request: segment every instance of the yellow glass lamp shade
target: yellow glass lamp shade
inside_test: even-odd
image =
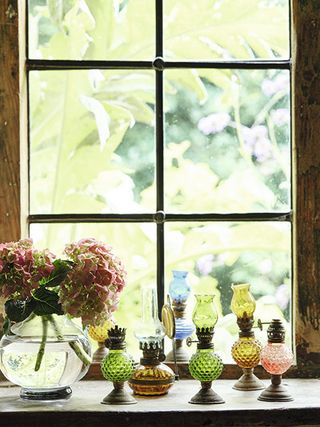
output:
[[[193,312],[192,317],[193,322],[198,329],[207,328],[213,328],[217,322],[218,316],[216,308],[213,302],[214,298],[214,295],[210,294],[205,295],[195,294],[196,300],[196,304]]]
[[[114,323],[110,320],[106,320],[103,325],[99,326],[89,326],[88,331],[89,336],[95,341],[102,343],[108,338],[108,332],[113,326],[114,328]]]
[[[239,367],[244,369],[248,369],[253,368],[259,364],[262,347],[261,343],[253,337],[242,337],[233,344],[231,352],[233,358]]]
[[[234,314],[239,318],[248,317],[252,317],[256,307],[256,304],[254,299],[250,292],[250,284],[232,284],[233,295],[231,303],[231,309]]]

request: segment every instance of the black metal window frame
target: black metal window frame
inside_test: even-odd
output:
[[[271,69],[280,70],[288,70],[290,74],[290,85],[292,89],[291,38],[291,1],[289,0],[289,58],[285,60],[242,60],[220,61],[166,61],[163,57],[164,53],[163,44],[163,23],[164,19],[163,6],[164,0],[155,0],[155,57],[153,61],[82,60],[42,60],[29,58],[28,39],[29,32],[28,13],[28,0],[26,0],[26,21],[27,37],[26,51],[27,90],[29,94],[29,75],[30,71],[103,69],[128,70],[146,69],[155,71],[155,131],[156,159],[155,163],[156,173],[156,209],[155,213],[99,214],[33,214],[29,214],[27,220],[29,229],[30,224],[43,223],[47,224],[70,223],[136,223],[151,222],[156,224],[157,230],[157,241],[156,245],[157,257],[157,287],[159,312],[164,302],[165,294],[164,274],[165,270],[165,235],[164,228],[166,222],[175,222],[179,221],[188,222],[194,221],[201,222],[240,222],[251,221],[255,222],[268,221],[274,221],[287,222],[291,224],[291,243],[292,241],[292,148],[290,159],[291,181],[291,187],[290,207],[288,211],[271,213],[266,212],[234,213],[223,214],[217,213],[194,213],[186,214],[165,212],[164,199],[164,147],[165,143],[164,126],[164,112],[163,105],[164,97],[163,82],[165,69],[191,69],[195,68],[216,69],[263,70]],[[28,135],[29,157],[30,161],[30,120],[28,120]],[[290,120],[290,147],[292,147],[292,120]],[[290,98],[290,117],[292,117],[292,102]],[[293,281],[293,260],[291,266],[291,277]],[[293,252],[293,244],[291,244],[291,252]],[[29,183],[30,181],[30,167],[29,169]]]

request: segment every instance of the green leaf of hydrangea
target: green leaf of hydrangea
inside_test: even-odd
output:
[[[53,314],[64,315],[61,304],[59,302],[59,297],[57,293],[51,290],[49,290],[44,287],[40,287],[33,293],[33,297],[35,306],[34,305],[33,312],[37,315],[48,315]]]

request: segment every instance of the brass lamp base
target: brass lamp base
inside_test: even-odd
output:
[[[174,358],[174,354],[173,350],[168,353],[166,357],[166,362],[170,362],[173,363],[176,361],[176,363],[188,363],[190,358],[190,356],[188,352],[182,347],[183,340],[176,339],[176,347],[175,351],[176,355],[176,360]]]
[[[271,385],[262,392],[258,398],[258,400],[263,401],[278,401],[282,402],[286,401],[290,401],[294,400],[290,393],[288,391],[287,387],[281,384],[281,375],[272,375],[271,380],[272,381]]]
[[[243,374],[238,381],[234,384],[233,389],[243,391],[263,390],[265,387],[264,383],[257,378],[254,374],[253,372],[253,368],[243,368]]]
[[[104,342],[100,342],[98,343],[98,347],[97,349],[93,355],[93,362],[98,363],[100,364],[105,357],[107,355],[109,351]]]
[[[212,382],[201,382],[201,388],[197,394],[193,396],[189,402],[189,403],[194,404],[221,404],[226,402],[217,394],[217,393],[212,390],[211,386]]]
[[[138,402],[128,393],[124,390],[124,382],[120,382],[122,383],[113,383],[114,385],[114,389],[103,399],[101,403],[103,404],[118,405],[123,405],[134,404]]]

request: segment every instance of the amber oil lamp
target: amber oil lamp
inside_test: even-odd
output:
[[[284,343],[285,339],[285,330],[282,323],[279,319],[273,319],[267,331],[268,339],[267,345],[262,349],[261,356],[261,364],[267,372],[271,374],[271,385],[262,392],[258,398],[258,400],[267,401],[292,401],[293,398],[288,391],[287,386],[281,385],[282,374],[286,372],[292,364],[293,360],[293,354],[290,348]]]
[[[106,404],[111,404],[124,405],[138,403],[130,394],[125,391],[124,386],[125,382],[130,378],[134,370],[133,360],[126,352],[126,346],[125,339],[126,329],[120,328],[116,325],[115,327],[110,329],[106,343],[106,345],[109,349],[109,353],[106,355],[101,364],[101,370],[104,377],[113,382],[114,389],[105,397],[101,403]]]
[[[135,335],[139,341],[139,347],[143,354],[140,360],[140,364],[137,366],[128,382],[130,387],[134,392],[134,394],[146,396],[157,396],[166,394],[173,384],[175,380],[175,374],[171,369],[163,363],[165,356],[163,350],[163,339],[165,335],[165,329],[158,317],[158,311],[156,289],[152,288],[144,288],[142,294],[142,321],[135,330]]]
[[[196,299],[196,305],[193,314],[192,319],[196,327],[196,334],[198,339],[197,344],[197,352],[191,356],[189,363],[189,370],[193,378],[201,382],[201,388],[199,392],[190,399],[189,403],[196,404],[220,404],[225,402],[212,388],[212,382],[220,376],[223,369],[223,365],[222,361],[218,355],[214,353],[214,346],[212,342],[214,331],[214,327],[218,320],[218,316],[213,301],[215,295],[195,295]],[[187,338],[187,345],[191,345],[193,341]]]
[[[237,316],[237,323],[240,330],[239,335],[239,339],[233,344],[231,352],[233,358],[239,367],[243,369],[243,374],[238,381],[234,384],[233,388],[237,390],[247,391],[264,389],[265,387],[262,381],[259,380],[253,373],[254,369],[260,361],[260,357],[262,346],[260,342],[256,340],[252,329],[254,321],[253,316],[256,306],[255,300],[254,299],[250,292],[250,284],[232,284],[233,295],[231,303],[232,312]]]
[[[108,330],[114,326],[114,323],[110,320],[106,320],[102,325],[94,326],[89,326],[88,330],[88,334],[93,340],[97,342],[98,346],[98,347],[94,354],[93,355],[93,362],[95,363],[99,363],[99,365],[108,353],[108,350],[105,344],[105,340],[106,341],[108,337]]]

